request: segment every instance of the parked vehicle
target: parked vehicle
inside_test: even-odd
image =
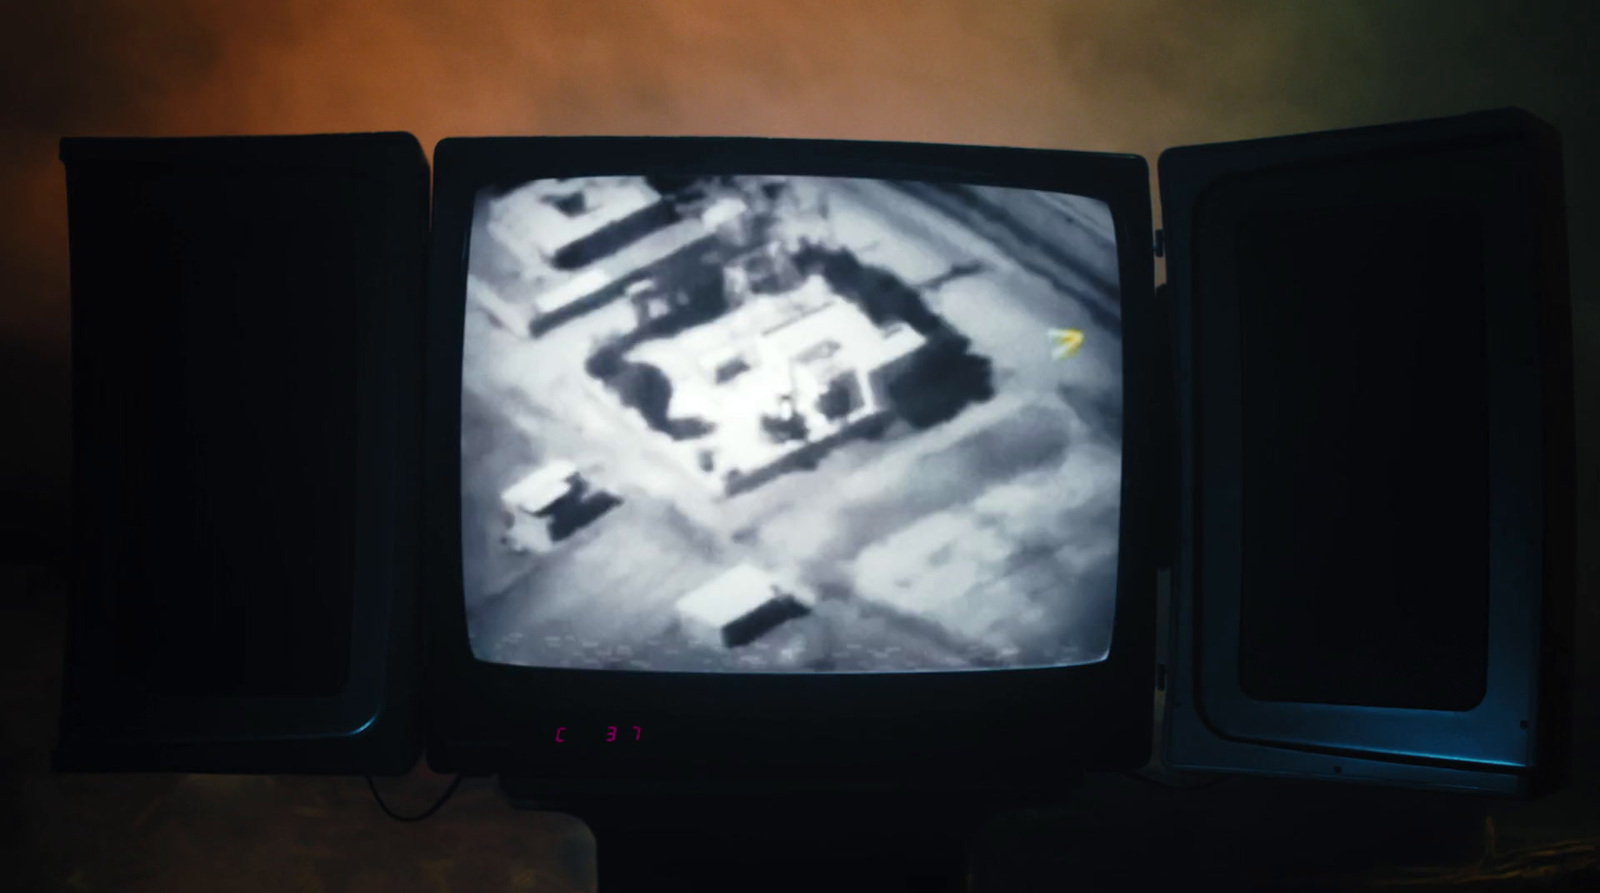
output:
[[[581,470],[572,461],[558,460],[540,467],[518,481],[502,493],[501,500],[506,527],[502,540],[509,549],[520,554],[547,552],[556,544],[597,519],[621,502],[616,496],[592,486]]]

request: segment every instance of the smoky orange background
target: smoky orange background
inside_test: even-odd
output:
[[[23,536],[64,516],[69,449],[68,292],[64,182],[55,143],[63,135],[178,135],[410,130],[428,147],[444,136],[488,134],[737,134],[985,143],[1140,153],[1153,160],[1166,146],[1380,122],[1516,104],[1555,122],[1566,133],[1575,300],[1594,307],[1596,113],[1592,110],[1600,16],[1597,3],[1442,0],[735,0],[301,0],[253,3],[207,0],[44,0],[0,12],[0,374],[0,480],[9,530]]]

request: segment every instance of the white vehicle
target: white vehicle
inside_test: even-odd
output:
[[[815,607],[816,599],[812,594],[777,574],[750,564],[739,564],[682,597],[675,605],[681,628],[690,638],[708,647],[726,649],[749,643],[789,619]]]
[[[546,552],[557,540],[555,523],[562,511],[582,505],[590,488],[579,468],[571,461],[559,460],[544,465],[516,482],[501,494],[502,510],[507,529],[502,536],[502,542],[517,554]]]

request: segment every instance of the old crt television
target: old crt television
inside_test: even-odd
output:
[[[1573,583],[1571,372],[1559,136],[1514,109],[1435,121],[1169,150],[1158,164],[1163,227],[1153,230],[1149,166],[1140,156],[926,144],[727,138],[457,138],[439,143],[430,167],[409,135],[64,141],[72,245],[76,455],[75,600],[59,767],[401,773],[424,750],[436,770],[513,778],[556,796],[610,791],[1047,789],[1086,770],[1169,767],[1526,794],[1560,775]]]
[[[1093,764],[1138,767],[1149,754],[1154,627],[1151,474],[1156,468],[1148,409],[1124,398],[1153,389],[1153,306],[1125,303],[1121,282],[1151,279],[1146,169],[1140,160],[961,147],[730,139],[528,139],[450,139],[438,145],[431,297],[425,512],[430,518],[425,589],[460,595],[425,608],[433,760],[444,767],[546,777],[549,784],[633,776],[663,785],[1048,783],[1050,773]],[[1008,214],[1061,235],[1041,242]]]

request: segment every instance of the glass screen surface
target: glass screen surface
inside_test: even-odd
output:
[[[1078,665],[1104,660],[1110,648],[1117,579],[1121,471],[1122,365],[1117,246],[1109,207],[1081,196],[990,187],[851,179],[743,176],[702,178],[606,177],[535,181],[478,195],[470,239],[462,379],[462,552],[468,633],[477,659],[518,666],[672,672],[821,673],[961,671]]]

